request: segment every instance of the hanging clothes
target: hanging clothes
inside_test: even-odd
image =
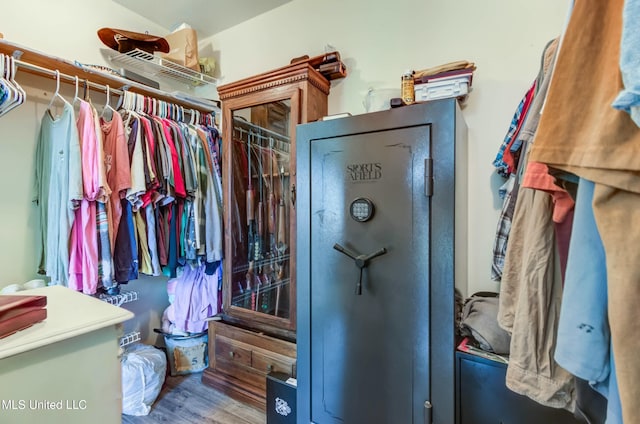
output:
[[[517,107],[506,135],[493,162],[497,172],[504,177],[508,177],[518,167],[511,151],[511,145],[515,142],[527,115],[529,107],[533,99],[536,89],[537,81],[534,81],[521,100]]]
[[[562,42],[537,133],[536,142],[531,152],[532,159],[583,177],[592,181],[632,192],[640,193],[640,130],[626,113],[612,108],[611,104],[622,88],[618,61],[620,50],[623,0],[600,2],[596,5],[584,0],[577,0]]]
[[[500,326],[511,334],[510,358],[507,370],[506,384],[511,390],[529,397],[544,405],[556,408],[565,408],[573,412],[575,399],[572,376],[556,364],[553,357],[562,292],[561,282],[554,279],[554,254],[555,250],[554,227],[550,225],[552,214],[552,198],[548,193],[521,187],[518,197],[500,290],[500,303],[498,319]]]
[[[494,162],[497,172],[501,175],[508,175],[508,179],[500,189],[500,196],[504,199],[498,222],[493,247],[493,257],[491,271],[491,280],[500,281],[502,277],[509,236],[512,224],[518,192],[521,184],[521,176],[525,168],[523,154],[519,152],[524,144],[532,141],[539,121],[539,116],[547,91],[559,40],[557,38],[548,42],[543,51],[539,73],[534,83],[529,89],[521,101],[511,122],[509,130]],[[510,158],[517,160],[510,166],[502,158],[505,152],[510,152]]]
[[[515,203],[513,219],[508,236],[500,288],[498,319],[500,326],[511,334],[510,357],[507,369],[506,384],[510,389],[547,406],[575,410],[575,378],[555,362],[554,355],[562,292],[562,280],[555,278],[556,233],[554,222],[564,222],[573,209],[573,199],[557,184],[544,165],[531,162],[528,153],[535,140],[539,117],[551,76],[557,42],[550,42],[545,48],[540,72],[542,81],[529,107],[525,122],[519,131],[516,145],[522,149],[518,169],[511,178],[515,187],[509,200],[509,207]]]
[[[626,112],[614,109],[610,106],[623,88],[619,65],[622,34],[623,0],[600,2],[576,0],[562,43],[534,145],[531,152],[531,159],[574,174],[595,184],[592,204],[594,217],[605,250],[607,271],[608,317],[616,369],[621,371],[616,375],[620,396],[623,422],[634,422],[640,414],[637,398],[640,394],[640,364],[637,360],[640,340],[632,336],[638,330],[636,308],[640,300],[637,283],[640,278],[640,251],[634,247],[640,244],[640,228],[630,224],[640,219],[640,129]]]
[[[608,321],[606,258],[604,247],[596,223],[592,206],[595,184],[581,178],[578,188],[576,203],[576,214],[572,234],[572,241],[569,251],[570,256],[564,290],[558,330],[558,342],[554,357],[558,363],[575,375],[590,382],[593,387],[607,398],[607,424],[622,423],[619,395],[613,365],[614,358],[610,348],[611,336]]]
[[[496,172],[507,179],[500,189],[499,193],[503,203],[498,221],[494,240],[491,271],[491,280],[500,281],[502,277],[508,241],[515,209],[515,204],[520,182],[515,176],[520,158],[519,150],[522,143],[519,139],[519,135],[525,121],[538,84],[536,79],[527,91],[516,108],[506,135],[493,162]],[[511,150],[517,146],[517,150]]]
[[[72,105],[65,102],[60,116],[54,118],[48,109],[42,120],[36,151],[36,199],[40,212],[41,252],[39,271],[51,278],[51,284],[67,286],[69,271],[69,238],[75,218],[75,211],[79,206],[83,196],[80,147],[78,132],[76,127]]]
[[[218,278],[221,271],[221,264],[218,265],[213,273],[207,273],[205,264],[194,269],[189,266],[184,267],[181,275],[177,278],[170,280],[167,284],[174,287],[173,300],[166,312],[165,318],[172,323],[170,331],[174,333],[197,333],[206,331],[208,324],[207,318],[215,315],[218,311]]]
[[[201,124],[179,122],[184,117],[176,113],[171,118],[151,115],[145,110],[137,109],[143,102],[125,102],[126,108],[111,113],[110,121],[100,117],[89,102],[78,100],[78,114],[75,120],[73,106],[64,107],[62,118],[72,127],[61,135],[58,124],[45,116],[37,157],[37,199],[42,217],[42,262],[40,268],[59,283],[89,294],[138,278],[139,274],[158,276],[164,272],[171,277],[177,275],[179,266],[195,266],[221,260],[222,233],[221,220],[222,200],[215,187],[221,187],[218,156],[213,157],[219,150],[211,128]],[[77,176],[66,193],[71,197],[62,204],[51,193],[58,195],[74,172]],[[75,146],[76,159],[70,162],[64,156],[69,145]],[[59,226],[60,214],[69,210],[69,217]],[[55,128],[55,138],[61,145],[49,141]],[[208,143],[215,145],[215,150],[210,149]]]
[[[108,204],[108,211],[110,231],[109,234],[112,256],[114,251],[116,238],[122,214],[122,209],[120,200],[125,196],[126,192],[131,186],[131,176],[124,125],[121,115],[117,113],[113,113],[110,122],[101,117],[101,129],[104,136],[104,146],[105,168],[107,183],[111,189],[111,193]]]
[[[97,290],[98,278],[98,236],[97,232],[98,226],[97,219],[96,198],[106,196],[107,190],[100,186],[100,174],[98,152],[94,115],[90,104],[83,100],[77,100],[79,104],[79,110],[76,122],[80,139],[82,163],[83,197],[80,207],[77,211],[71,234],[71,240],[69,274],[69,288],[93,295]]]
[[[625,0],[622,20],[623,24],[621,37],[620,68],[624,87],[613,102],[612,106],[619,110],[629,113],[631,118],[638,127],[640,124],[640,34],[637,30],[637,23],[640,18],[640,0]]]
[[[141,197],[146,190],[145,174],[144,169],[144,159],[142,149],[142,130],[138,116],[134,112],[129,112],[124,119],[125,125],[129,132],[128,141],[128,146],[131,180],[131,187],[127,190],[126,197],[128,201],[132,204],[133,210],[136,210],[142,206],[142,202]]]

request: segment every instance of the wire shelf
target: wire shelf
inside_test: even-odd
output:
[[[97,296],[101,300],[116,306],[121,306],[122,304],[132,302],[138,300],[138,293],[134,291],[124,291],[122,290],[119,294],[115,295],[110,295],[101,293]]]
[[[140,337],[141,333],[137,331],[136,331],[129,333],[120,338],[119,343],[120,348],[122,348],[133,343],[140,341],[141,339]]]
[[[162,77],[174,80],[191,86],[214,85],[218,83],[217,79],[205,74],[196,71],[150,53],[137,49],[125,53],[121,53],[111,50],[103,49],[103,51],[110,61],[131,70],[138,71],[148,75]]]

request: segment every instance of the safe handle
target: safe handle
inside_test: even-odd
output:
[[[367,267],[370,260],[374,258],[382,255],[387,253],[387,249],[384,247],[368,255],[359,255],[349,249],[344,247],[337,243],[335,243],[333,247],[336,250],[344,254],[354,260],[356,265],[360,270],[359,280],[356,285],[355,294],[360,296],[362,293],[362,275],[363,269]]]
[[[333,247],[336,250],[344,254],[354,260],[356,264],[360,269],[364,268],[368,266],[368,262],[372,259],[387,253],[387,249],[384,247],[368,255],[359,255],[349,249],[344,247],[337,243],[335,243]]]
[[[337,243],[335,243],[333,247],[336,250],[344,254],[354,260],[357,260],[357,254],[346,248]]]

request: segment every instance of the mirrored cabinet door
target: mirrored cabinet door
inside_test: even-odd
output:
[[[233,196],[229,205],[232,210],[231,224],[234,229],[231,241],[232,265],[230,306],[288,320],[291,312],[290,225],[291,181],[290,174],[291,142],[290,131],[291,99],[257,105],[232,111],[232,128],[228,129],[232,134],[232,174]]]
[[[224,223],[225,255],[223,261],[223,322],[286,340],[296,341],[296,285],[295,281],[296,233],[296,128],[298,124],[314,121],[326,115],[330,82],[308,63],[298,63],[217,88],[222,104]]]

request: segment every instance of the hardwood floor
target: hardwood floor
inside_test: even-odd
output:
[[[160,423],[201,424],[266,424],[266,413],[235,400],[201,382],[202,373],[195,373],[187,375],[173,377],[167,376],[161,392],[152,407],[150,414],[146,416],[134,416],[122,415],[122,424],[151,424]]]

